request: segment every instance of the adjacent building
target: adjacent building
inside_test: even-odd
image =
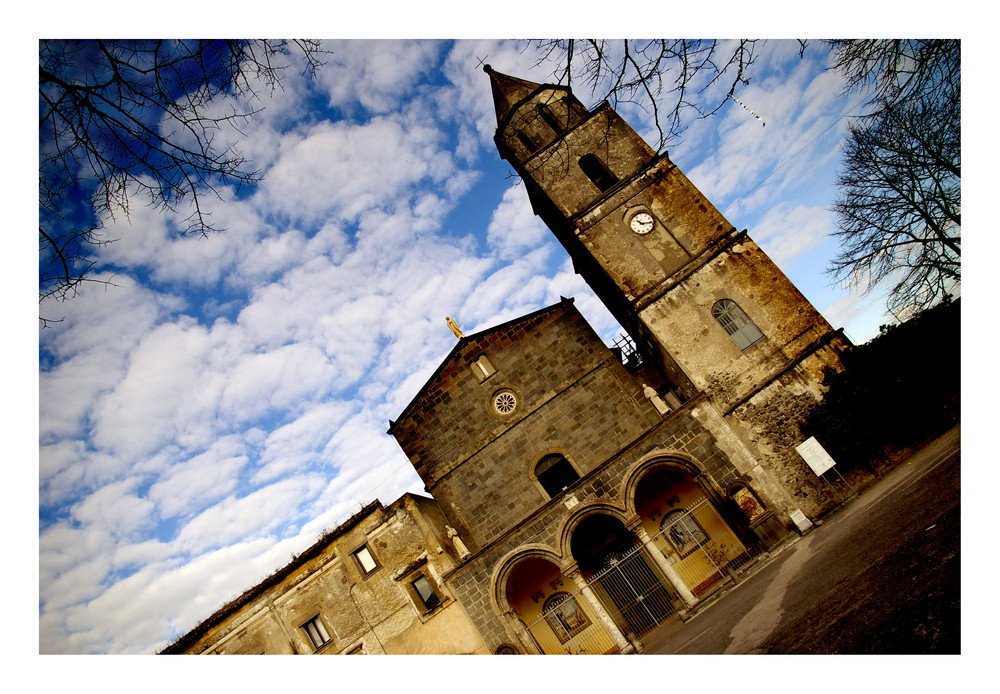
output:
[[[166,649],[165,654],[377,654],[486,653],[482,642],[441,577],[461,561],[436,503],[424,497],[408,494],[386,507],[376,500],[259,584],[226,605]]]

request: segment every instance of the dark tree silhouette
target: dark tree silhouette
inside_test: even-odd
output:
[[[259,181],[259,172],[249,169],[243,156],[231,145],[220,145],[217,136],[224,127],[238,128],[254,114],[254,108],[237,106],[254,101],[260,90],[278,89],[287,57],[295,50],[304,56],[305,70],[312,75],[321,63],[322,49],[317,41],[253,40],[41,40],[39,50],[40,160],[39,183],[40,227],[40,299],[72,297],[81,284],[88,281],[96,248],[109,241],[100,235],[104,215],[128,215],[130,198],[138,193],[154,205],[173,210],[183,198],[191,201],[192,211],[182,231],[206,234],[215,229],[200,202],[205,194],[215,194],[219,186],[239,186]]]
[[[841,192],[835,207],[841,249],[828,270],[835,276],[867,291],[883,280],[893,284],[886,305],[896,316],[925,308],[953,292],[960,279],[961,180],[961,115],[959,42],[946,40],[833,41],[832,66],[848,80],[848,88],[871,92],[864,115],[853,122],[844,148],[842,168],[837,182]]]

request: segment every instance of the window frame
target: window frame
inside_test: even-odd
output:
[[[439,607],[443,604],[443,599],[436,588],[435,584],[427,574],[423,572],[418,572],[415,576],[408,579],[408,583],[414,594],[419,600],[422,610],[425,614],[430,612]],[[421,581],[425,583],[430,595],[426,598],[418,585]]]
[[[480,354],[470,365],[470,369],[480,384],[491,378],[496,373],[496,369],[485,354]]]
[[[619,182],[618,178],[602,160],[593,153],[588,153],[581,156],[577,161],[578,165],[582,171],[593,184],[603,193],[608,191]]]
[[[444,592],[427,565],[399,578],[403,588],[419,617],[423,620],[440,610],[448,601],[448,596]],[[431,598],[425,599],[417,585],[421,580],[425,581],[431,593]],[[436,600],[433,604],[428,604],[429,599]]]
[[[539,103],[537,107],[537,112],[546,124],[554,133],[558,138],[566,132],[567,128],[563,126],[558,117],[551,108],[548,103]]]
[[[668,541],[680,558],[686,557],[709,543],[712,538],[689,510],[681,508],[668,511],[662,518],[660,522],[660,531],[663,537]],[[671,535],[671,531],[679,526],[692,537],[691,541],[683,541],[681,537],[676,538]],[[670,517],[677,517],[675,521],[670,521]],[[701,535],[700,541],[695,532]],[[693,546],[688,545],[693,541]]]
[[[566,591],[559,591],[546,598],[542,607],[542,614],[546,622],[561,644],[565,643],[575,636],[587,629],[591,623],[590,618],[575,597]],[[573,618],[573,623],[568,622],[569,618]]]
[[[537,151],[541,148],[528,133],[519,129],[514,130],[515,137],[524,149],[526,156],[529,156]]]
[[[335,637],[335,633],[323,620],[320,613],[302,623],[299,627],[306,636],[307,641],[313,646],[313,651],[317,652],[334,641]],[[326,637],[322,642],[317,643],[317,638]],[[315,631],[315,637],[313,631]]]
[[[565,454],[554,452],[545,455],[538,459],[532,469],[532,475],[549,499],[553,499],[558,497],[583,477]],[[574,479],[553,492],[543,480],[543,475],[557,466],[564,471],[567,469],[575,475]],[[548,464],[541,471],[540,469],[548,460]],[[546,481],[553,476],[546,476]],[[564,469],[561,463],[566,465]]]
[[[367,542],[351,552],[353,558],[362,575],[362,577],[366,579],[378,571],[382,566],[376,555]],[[359,555],[365,551],[374,565],[370,570],[366,568]]]

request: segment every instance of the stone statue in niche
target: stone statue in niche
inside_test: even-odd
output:
[[[670,412],[670,408],[651,386],[644,383],[643,386],[643,392],[645,397],[650,400],[661,416],[665,415]]]
[[[453,545],[455,550],[461,559],[464,560],[470,556],[471,554],[458,535],[457,531],[450,525],[445,526],[447,534]]]

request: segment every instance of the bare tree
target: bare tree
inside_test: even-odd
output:
[[[253,102],[259,90],[279,88],[285,57],[298,50],[305,58],[305,70],[311,74],[319,67],[322,51],[317,41],[255,40],[41,40],[39,55],[40,152],[39,191],[40,217],[40,299],[71,297],[83,282],[88,282],[96,248],[109,241],[100,236],[103,215],[128,214],[130,197],[138,193],[154,205],[174,211],[181,200],[189,199],[193,210],[182,231],[206,234],[215,229],[201,203],[204,194],[217,194],[219,186],[239,186],[256,182],[260,176],[233,145],[218,145],[216,137],[223,127],[240,128],[256,111],[253,107],[239,108],[234,104]]]
[[[657,150],[662,151],[684,131],[689,118],[705,118],[717,113],[734,94],[739,86],[748,84],[750,67],[754,64],[757,41],[747,39],[730,41],[672,39],[642,40],[554,39],[532,41],[540,56],[539,62],[554,64],[553,77],[556,82],[570,86],[579,80],[592,92],[616,108],[622,103],[637,103],[649,111],[658,133]],[[718,83],[729,85],[728,93],[720,98],[709,94],[710,88]]]
[[[960,135],[961,117],[959,41],[943,40],[832,41],[832,67],[845,76],[849,89],[867,90],[871,95],[863,115],[852,124],[844,149],[842,169],[837,181],[841,191],[835,206],[840,252],[832,261],[829,273],[866,291],[885,279],[893,284],[886,306],[896,315],[928,307],[951,292],[960,281],[961,171]]]

